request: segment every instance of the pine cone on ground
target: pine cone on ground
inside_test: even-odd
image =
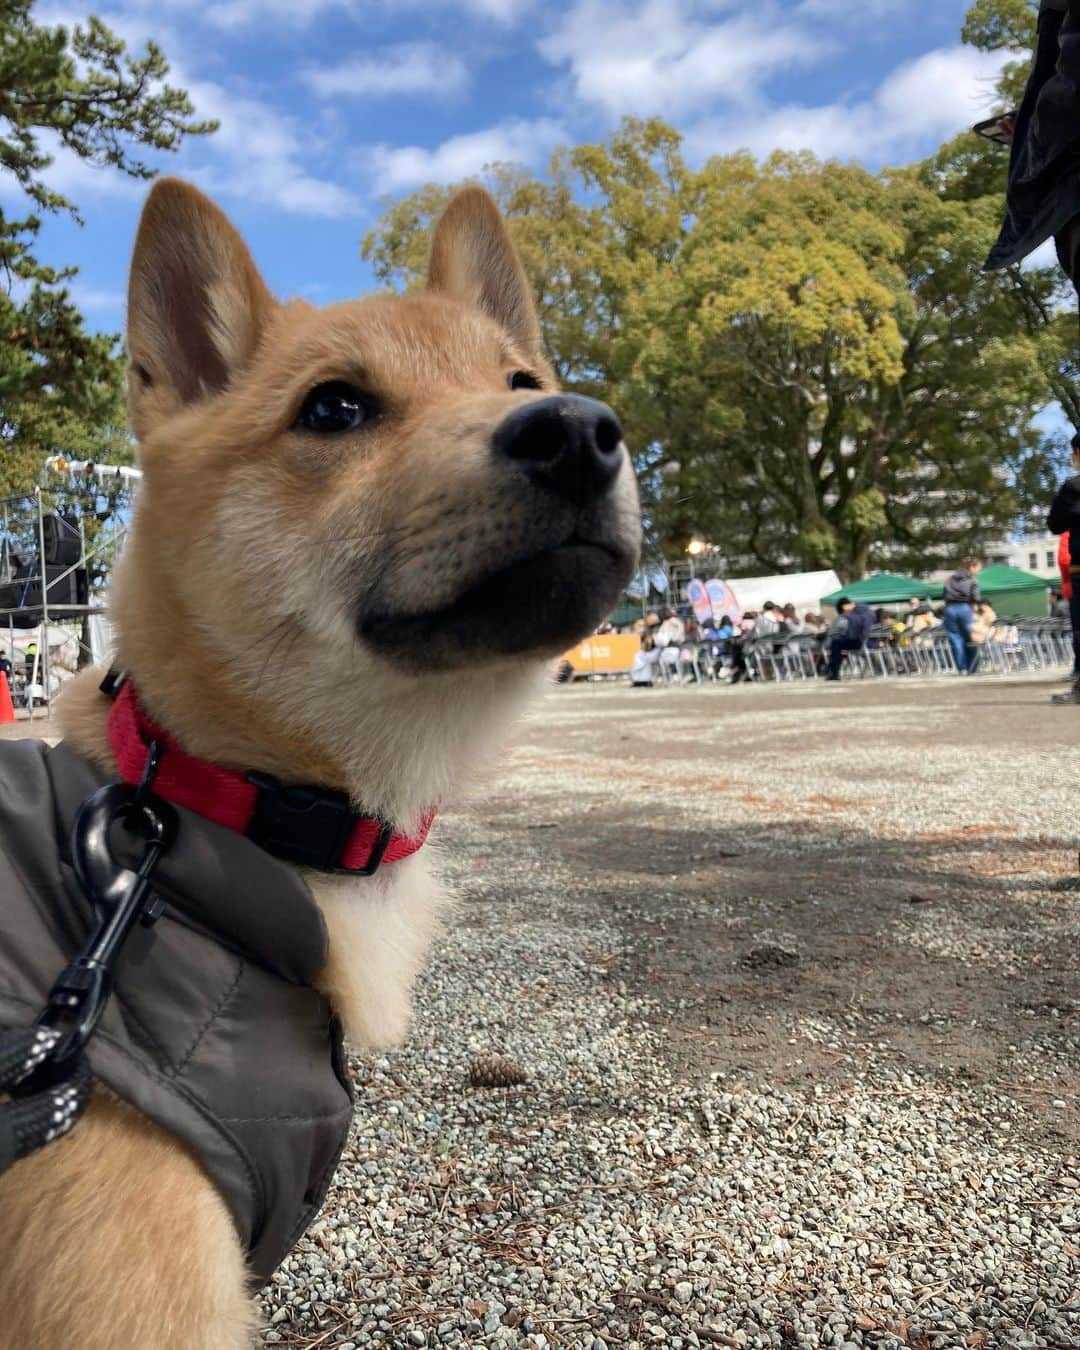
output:
[[[492,1088],[507,1087],[528,1083],[528,1075],[521,1065],[507,1057],[494,1054],[486,1054],[475,1057],[469,1068],[469,1082],[471,1086]]]

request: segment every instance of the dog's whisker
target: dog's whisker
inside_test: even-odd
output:
[[[272,641],[282,629],[286,634],[290,625],[299,625],[296,616],[290,614],[281,618],[262,633],[256,636],[238,652],[222,661],[219,668],[223,671],[231,671],[248,657],[253,650],[261,647],[264,642]]]
[[[289,644],[297,639],[300,630],[298,625],[293,624],[291,628],[287,625],[289,621],[285,620],[277,626],[277,635],[271,643],[259,674],[254,691],[255,697],[259,694],[263,680],[269,667],[282,643],[286,642],[286,650],[282,657],[287,654]]]

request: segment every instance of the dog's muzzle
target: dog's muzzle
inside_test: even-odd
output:
[[[629,465],[618,418],[603,402],[575,395],[553,395],[521,403],[495,427],[488,441],[501,490],[513,492],[526,527],[519,539],[508,535],[505,561],[489,549],[485,567],[447,603],[422,611],[394,607],[391,589],[371,597],[358,616],[358,637],[383,655],[414,670],[455,668],[484,658],[555,656],[591,632],[614,608],[637,567],[641,531],[634,515]]]

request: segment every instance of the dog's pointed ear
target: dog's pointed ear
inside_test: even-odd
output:
[[[129,357],[129,400],[133,428],[140,437],[161,419],[224,388],[253,355],[261,333],[276,303],[265,285],[241,237],[218,207],[191,185],[176,179],[163,179],[151,189],[140,220],[130,274],[127,314],[127,345]]]
[[[428,278],[429,289],[446,294],[476,306],[504,327],[523,351],[540,353],[541,335],[529,284],[516,250],[493,198],[485,189],[471,185],[454,195],[435,228]]]

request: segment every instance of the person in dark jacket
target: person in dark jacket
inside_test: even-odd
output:
[[[999,237],[985,265],[992,270],[1016,264],[1053,236],[1060,263],[1075,285],[1080,288],[1080,56],[1080,0],[1040,0],[1036,47],[1024,99],[1015,117],[1009,118],[1007,132],[1011,145],[1005,218]]]
[[[968,559],[946,581],[944,589],[945,610],[944,621],[958,672],[962,674],[975,674],[979,661],[979,649],[973,638],[972,628],[976,606],[982,599],[977,577],[981,564],[977,559]]]
[[[1062,703],[1080,703],[1080,431],[1072,437],[1072,464],[1076,473],[1062,484],[1053,501],[1047,521],[1048,530],[1054,534],[1067,536],[1070,560],[1070,591],[1069,606],[1073,637],[1074,659],[1074,682],[1068,693],[1056,696],[1054,701]]]
[[[845,631],[831,638],[826,679],[830,681],[840,681],[844,652],[861,650],[875,621],[874,612],[865,604],[856,604],[847,597],[842,597],[837,604],[837,614],[847,621]]]

